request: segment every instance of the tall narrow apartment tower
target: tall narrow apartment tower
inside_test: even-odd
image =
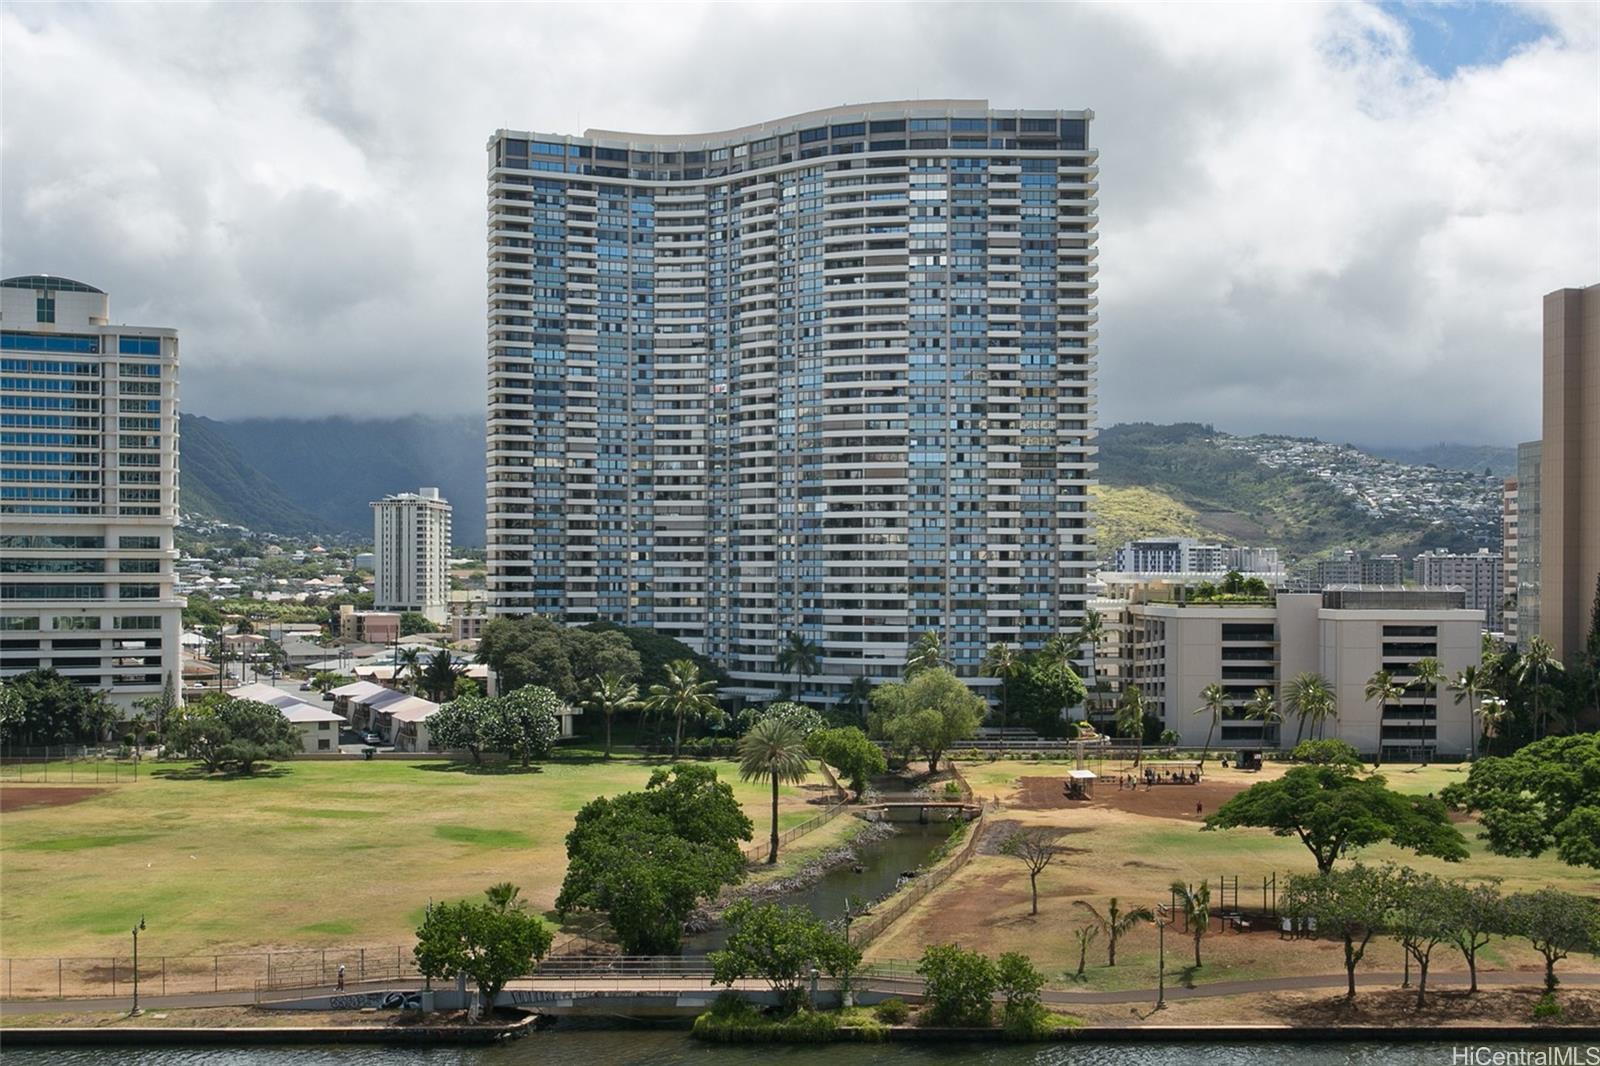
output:
[[[416,493],[399,493],[371,503],[374,515],[374,607],[379,611],[418,612],[437,624],[447,620],[449,595],[449,561],[452,537],[452,508],[436,487],[423,487]]]
[[[1560,289],[1544,297],[1542,499],[1540,562],[1542,580],[1539,630],[1562,660],[1569,662],[1585,642],[1600,571],[1600,283],[1583,289]]]
[[[54,275],[26,275],[0,280],[0,543],[0,674],[7,676],[50,667],[78,684],[106,692],[125,711],[140,697],[181,693],[180,639],[182,603],[174,588],[174,532],[178,519],[178,336],[174,329],[111,324],[108,294],[93,286]]]
[[[980,99],[867,104],[815,111],[720,133],[674,136],[589,130],[583,137],[500,130],[488,142],[488,583],[492,613],[643,625],[681,639],[730,670],[735,694],[765,699],[796,680],[776,667],[780,645],[794,632],[821,646],[820,669],[800,686],[807,699],[837,700],[855,677],[898,677],[911,638],[939,631],[959,672],[975,677],[985,646],[998,640],[1031,647],[1081,619],[1092,552],[1088,491],[1094,471],[1097,162],[1087,110],[996,110]]]

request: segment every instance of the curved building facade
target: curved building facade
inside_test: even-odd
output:
[[[915,101],[834,108],[711,135],[665,136],[590,130],[582,137],[499,130],[488,142],[488,582],[492,612],[647,626],[679,638],[727,667],[745,696],[762,699],[793,680],[775,667],[780,642],[797,631],[824,649],[819,672],[803,680],[808,699],[836,699],[854,677],[898,677],[909,641],[925,630],[941,631],[960,672],[974,676],[986,645],[1001,640],[1032,647],[1081,618],[1093,553],[1087,491],[1094,473],[1097,158],[1087,110],[992,110],[985,101]]]

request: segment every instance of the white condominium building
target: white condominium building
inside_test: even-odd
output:
[[[374,514],[374,609],[380,611],[418,612],[437,624],[445,622],[448,615],[452,509],[436,487],[422,487],[418,492],[392,495],[371,503]]]
[[[1116,658],[1104,661],[1104,674],[1113,693],[1136,683],[1166,727],[1179,733],[1184,747],[1203,745],[1211,724],[1200,693],[1213,682],[1223,685],[1229,705],[1211,742],[1220,749],[1289,748],[1306,734],[1284,701],[1291,681],[1302,672],[1321,675],[1334,693],[1338,717],[1323,724],[1322,735],[1347,741],[1368,757],[1380,753],[1385,762],[1462,756],[1470,753],[1472,725],[1468,705],[1456,703],[1445,685],[1431,692],[1413,688],[1381,707],[1365,698],[1366,682],[1380,669],[1407,685],[1419,660],[1434,657],[1447,677],[1481,661],[1482,612],[1465,608],[1463,591],[1338,587],[1315,593],[1276,592],[1255,603],[1194,601],[1192,590],[1173,583],[1155,582],[1122,590],[1125,599],[1096,601],[1118,639],[1106,643]],[[1282,722],[1274,724],[1247,716],[1245,708],[1259,688],[1268,690]]]
[[[794,676],[775,665],[784,638],[796,632],[821,647],[820,671],[804,681],[807,698],[837,699],[853,677],[896,677],[915,634],[940,631],[959,671],[973,676],[989,642],[1034,646],[1081,618],[1093,555],[1087,493],[1094,471],[1097,167],[1088,110],[993,110],[982,99],[883,103],[833,108],[712,134],[675,136],[590,130],[583,136],[498,130],[488,143],[489,359],[488,448],[488,584],[491,612],[645,625],[684,641],[727,667],[740,694],[760,699]]]
[[[110,324],[108,294],[83,283],[44,274],[0,280],[0,672],[7,676],[50,667],[83,686],[108,691],[113,702],[129,710],[136,698],[181,692],[180,636],[182,603],[174,590],[174,530],[178,517],[178,336],[173,329]]]

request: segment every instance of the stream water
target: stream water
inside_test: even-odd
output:
[[[858,847],[859,863],[833,868],[812,885],[781,897],[780,903],[806,908],[823,920],[833,920],[843,916],[846,901],[852,899],[867,902],[877,900],[895,888],[903,875],[920,867],[946,838],[954,826],[950,822],[916,823],[899,824],[894,834],[878,842]],[[719,927],[686,936],[683,945],[683,954],[697,955],[720,949],[726,942],[726,929]]]

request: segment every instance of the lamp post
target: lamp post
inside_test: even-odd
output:
[[[146,928],[145,918],[142,914],[137,925],[133,927],[131,933],[133,940],[133,1003],[130,1014],[135,1016],[141,1013],[138,997],[139,981],[138,958],[138,941],[139,933]]]
[[[1158,932],[1158,999],[1154,1010],[1165,1010],[1164,991],[1164,975],[1165,971],[1164,954],[1164,931],[1166,927],[1172,920],[1172,910],[1168,906],[1158,904],[1155,909]]]

